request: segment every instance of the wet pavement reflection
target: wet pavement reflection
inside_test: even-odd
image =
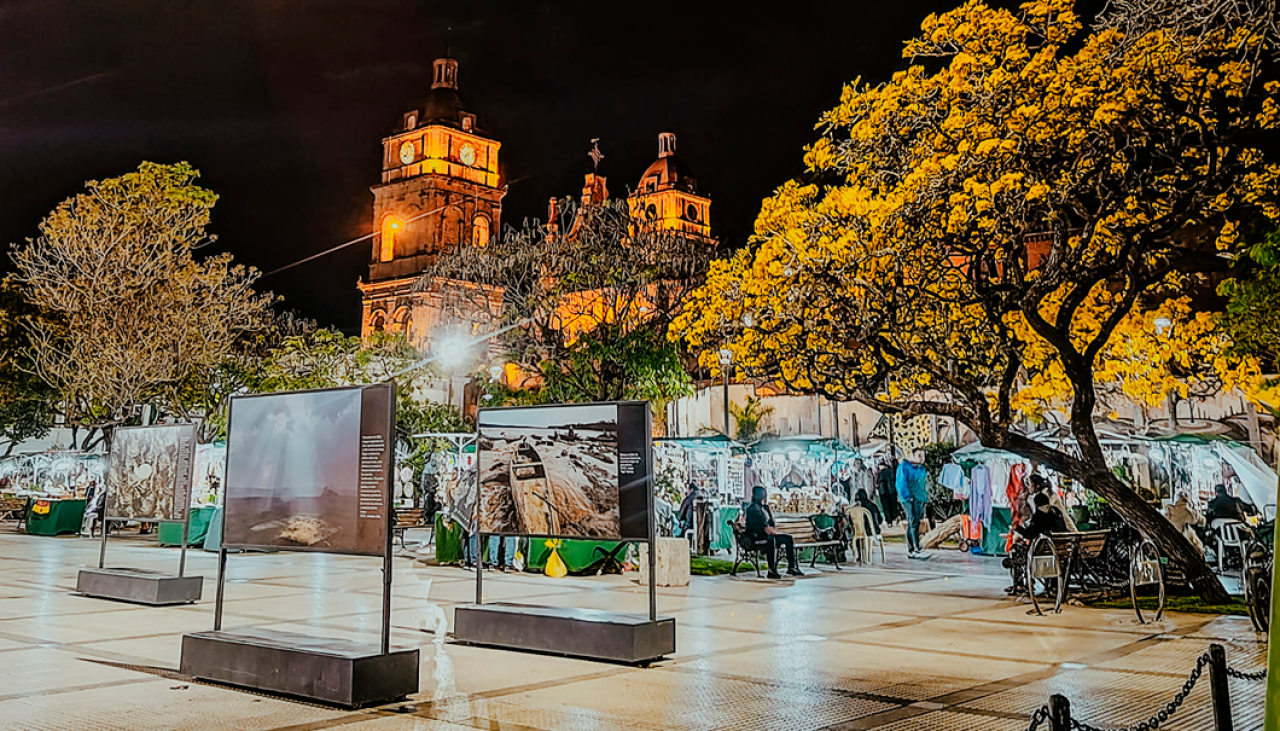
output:
[[[148,608],[75,596],[76,570],[97,564],[96,540],[27,536],[0,528],[0,728],[31,729],[460,729],[679,729],[893,729],[1026,729],[1028,715],[1054,692],[1069,695],[1083,720],[1102,726],[1141,721],[1172,696],[1209,642],[1226,643],[1231,664],[1247,671],[1264,662],[1265,644],[1245,619],[1171,613],[1161,624],[1139,625],[1128,611],[1066,607],[1062,614],[1039,617],[1003,595],[1008,579],[995,560],[941,551],[930,562],[909,561],[890,545],[888,563],[817,571],[797,580],[770,581],[745,575],[694,578],[688,587],[660,587],[659,612],[677,619],[677,654],[643,668],[461,645],[448,640],[454,607],[475,600],[473,572],[427,564],[409,550],[394,561],[392,644],[420,648],[420,693],[382,708],[345,711],[194,682],[176,675],[182,633],[211,629],[217,555],[192,550],[187,572],[205,576],[205,601],[193,606]],[[229,557],[224,628],[260,628],[376,643],[381,627],[381,559],[298,553],[254,553]],[[640,613],[647,607],[647,590],[622,576],[570,577],[493,573],[484,576],[485,599]],[[162,570],[175,562],[176,550],[157,548],[153,537],[112,537],[112,564]],[[1262,728],[1262,683],[1232,680],[1237,729]],[[1209,712],[1207,683],[1199,685],[1167,729],[1203,729]]]

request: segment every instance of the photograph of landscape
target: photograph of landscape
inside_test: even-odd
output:
[[[362,394],[361,389],[338,389],[241,398],[233,400],[227,454],[224,544],[230,547],[270,547],[350,553],[380,553],[381,546],[358,546],[358,479]]]
[[[486,534],[526,535],[617,540],[620,536],[618,464],[618,431],[617,406],[613,404],[484,410],[478,416],[481,517],[479,532]]]

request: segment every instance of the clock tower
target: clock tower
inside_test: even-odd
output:
[[[405,333],[412,344],[421,347],[430,336],[428,322],[413,322],[414,303],[413,286],[418,276],[441,256],[445,256],[463,246],[485,246],[500,230],[502,190],[498,164],[499,142],[486,136],[478,125],[477,117],[457,91],[458,62],[450,57],[434,61],[432,86],[422,103],[404,113],[394,133],[383,139],[381,183],[372,189],[374,232],[368,280],[359,284],[363,299],[362,336],[381,331]]]

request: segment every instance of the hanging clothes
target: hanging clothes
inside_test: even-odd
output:
[[[965,479],[964,472],[960,466],[954,463],[949,463],[943,466],[939,479],[939,483],[945,488],[950,490],[957,499],[968,499],[970,492],[970,488]]]
[[[973,468],[970,477],[970,515],[973,520],[983,526],[991,525],[992,507],[992,496],[989,469],[982,465],[978,465]]]
[[[1005,489],[1005,494],[1011,508],[1011,519],[1010,530],[1006,542],[1006,552],[1010,552],[1017,535],[1016,529],[1021,525],[1029,524],[1031,517],[1031,511],[1028,504],[1023,477],[1026,470],[1026,465],[1022,463],[1015,463],[1010,467],[1008,482]]]
[[[1010,467],[1008,461],[1002,458],[997,458],[990,461],[988,466],[993,505],[997,507],[1011,507],[1008,501],[1007,490],[1009,482]]]

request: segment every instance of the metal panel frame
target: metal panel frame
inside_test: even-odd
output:
[[[109,525],[112,520],[119,522],[128,521],[143,523],[181,522],[182,526],[178,578],[185,577],[185,567],[188,545],[191,514],[190,506],[192,485],[194,481],[194,467],[196,440],[196,435],[192,434],[191,453],[189,460],[191,470],[186,479],[186,489],[182,509],[183,519],[179,521],[168,521],[156,519],[141,519],[121,517],[108,517],[107,511],[110,483],[111,460],[109,456],[103,482],[102,503],[103,507],[102,534],[98,569],[104,569],[107,542],[109,533]],[[181,426],[197,429],[196,424],[172,424],[158,425],[130,427],[118,427],[117,430],[129,430]]]
[[[651,622],[657,622],[656,591],[656,528],[653,463],[652,412],[650,401],[619,401],[615,402],[599,402],[587,404],[560,404],[508,407],[499,407],[504,411],[522,409],[545,409],[557,406],[624,405],[644,405],[646,409],[646,424],[645,459],[649,468],[645,482],[648,529],[649,618]],[[485,534],[480,533],[482,500],[480,496],[480,414],[488,410],[500,410],[491,407],[478,410],[476,422],[476,506],[475,510],[476,542],[475,570],[476,574],[475,605],[483,605],[483,555]],[[643,542],[629,541],[619,538],[621,542]],[[533,538],[542,536],[526,536]]]
[[[385,538],[382,555],[383,587],[380,647],[383,655],[390,654],[393,533],[392,508],[394,480],[395,452],[396,386],[394,381],[364,386],[312,389],[288,393],[309,393],[344,390],[364,390],[372,388],[389,387],[388,432],[392,441],[387,446],[388,454],[384,496],[385,504]],[[224,491],[224,509],[219,548],[219,560],[214,617],[214,632],[221,631],[225,589],[225,578],[228,549],[225,542],[226,520]],[[368,554],[350,554],[343,552],[296,549],[289,547],[262,547],[266,550],[306,553],[331,553],[363,556]],[[277,394],[257,394],[235,398],[255,398]],[[230,446],[231,418],[229,413],[228,422],[228,450]],[[236,548],[255,548],[237,544]]]

